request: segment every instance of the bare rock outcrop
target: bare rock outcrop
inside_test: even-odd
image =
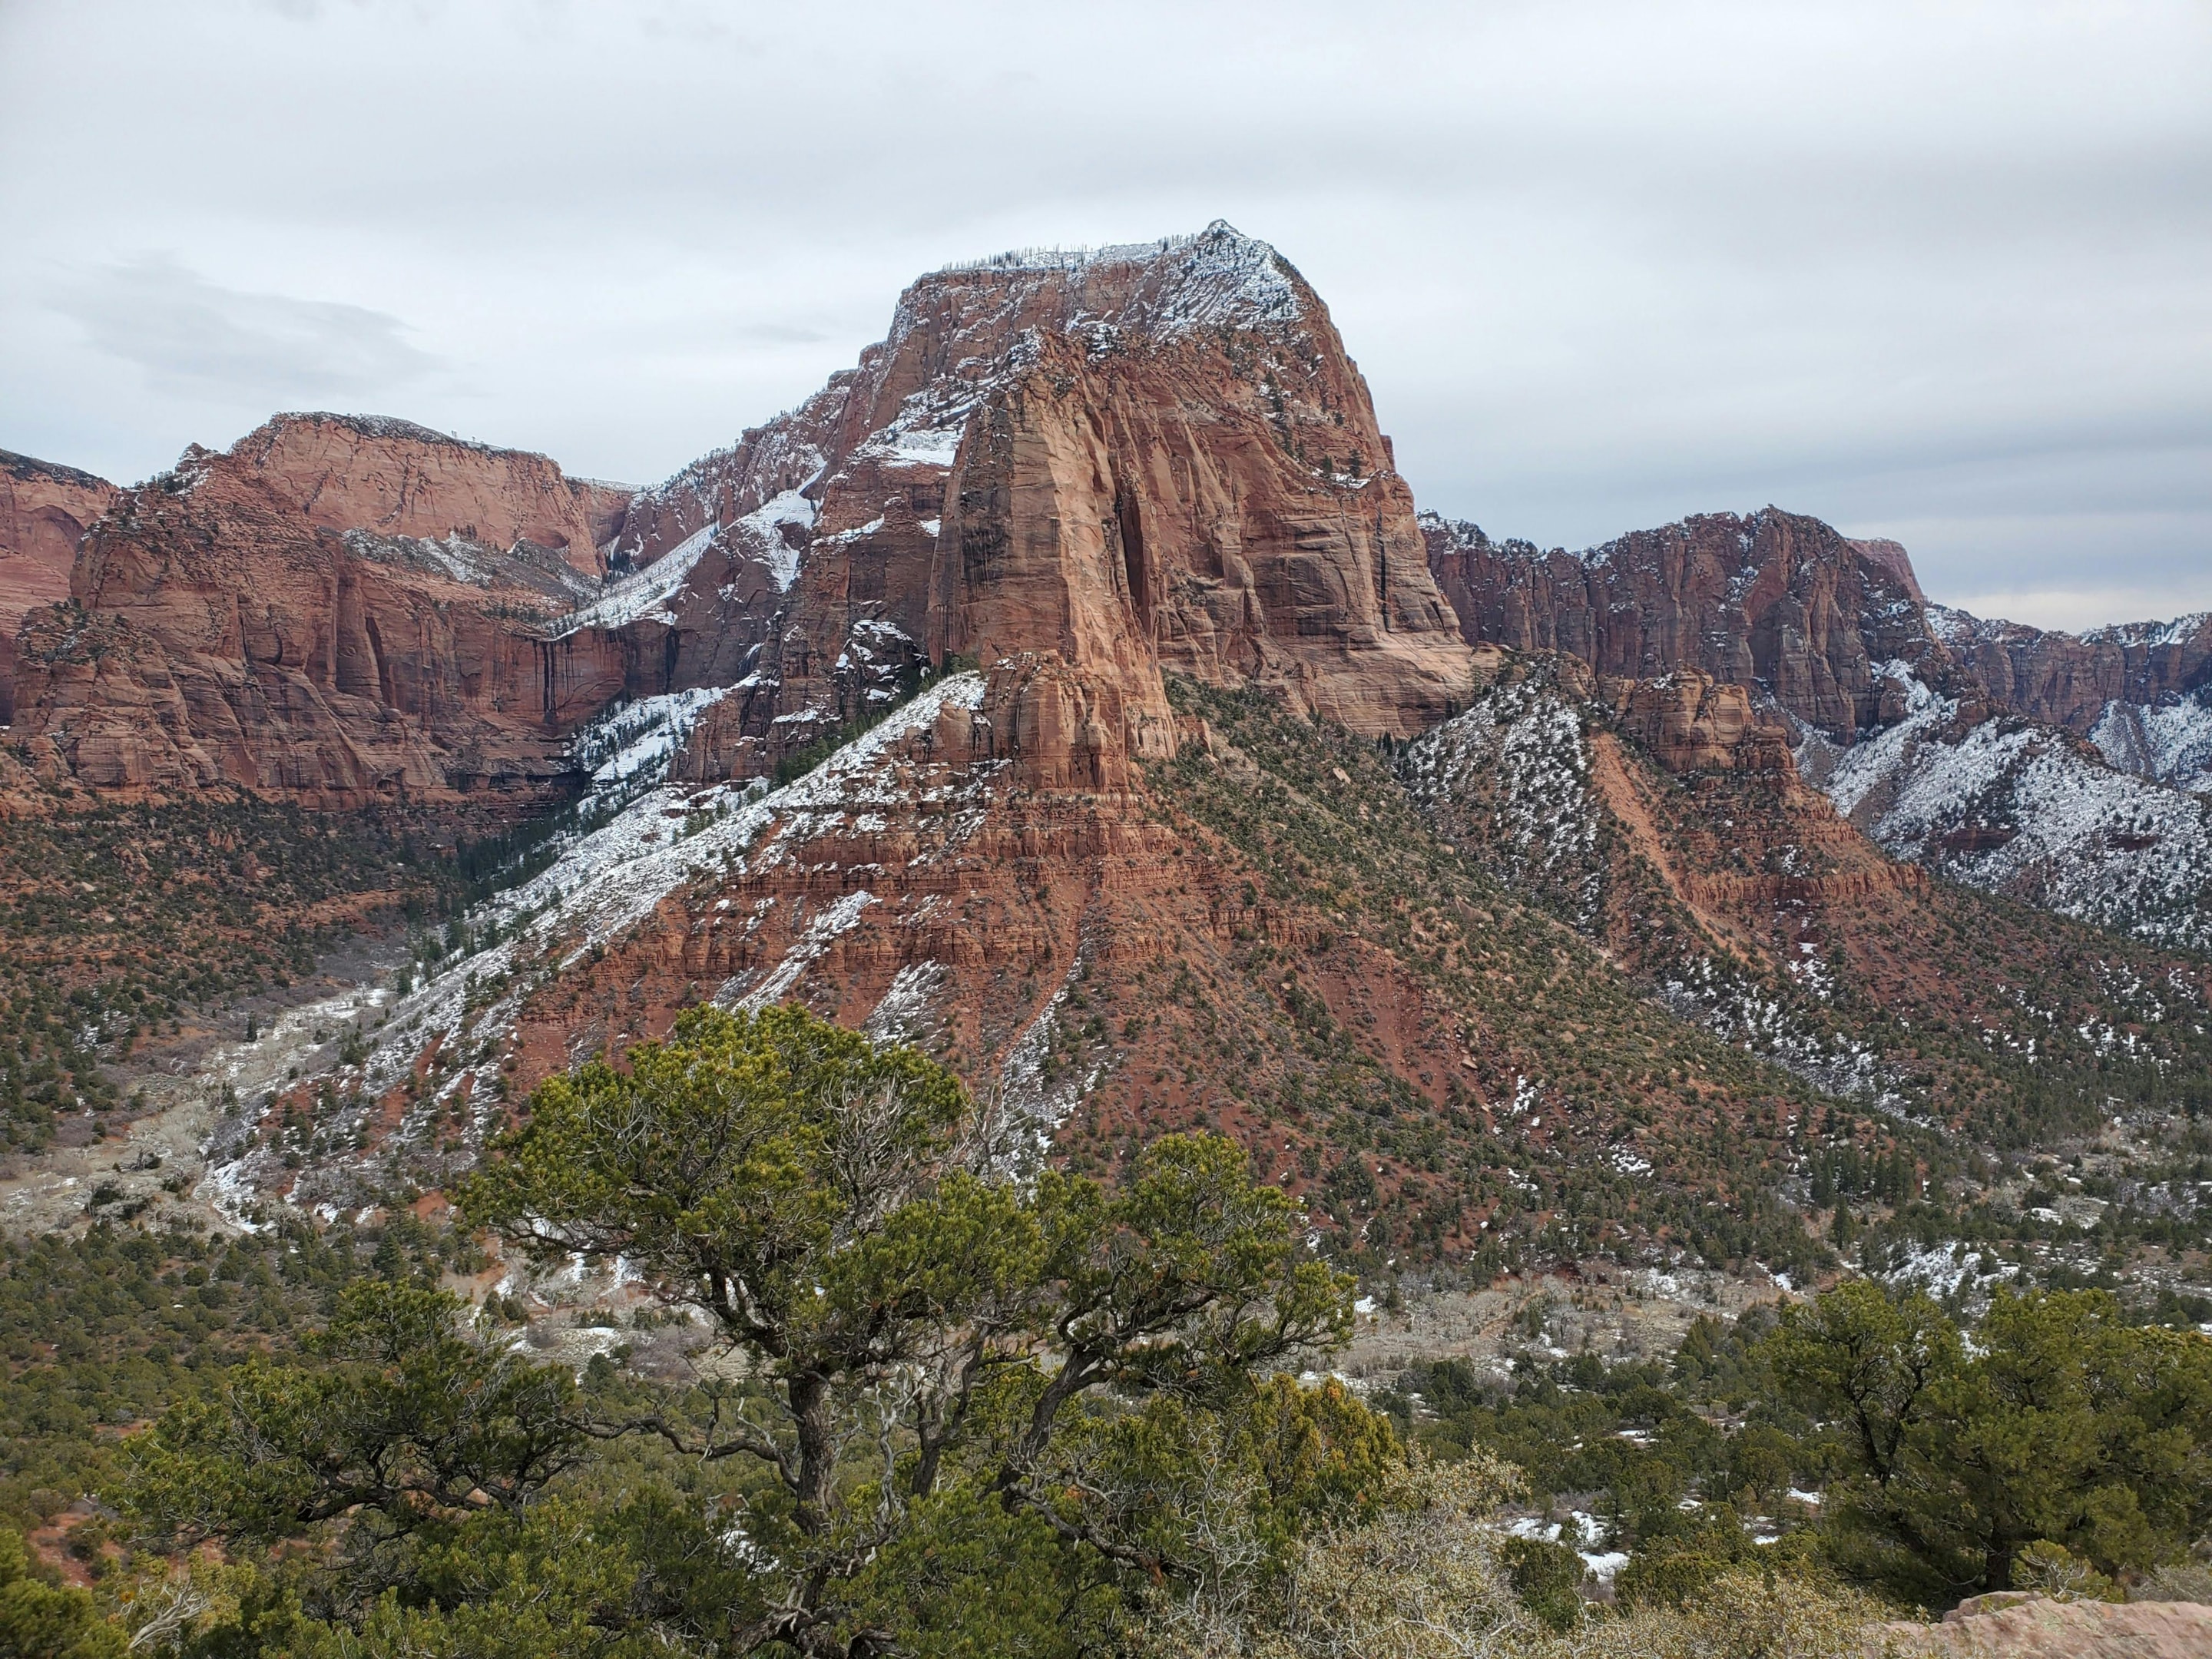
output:
[[[1607,676],[1642,681],[1692,668],[1725,684],[1760,686],[1801,720],[1839,739],[1901,716],[1903,706],[1886,665],[1900,661],[1932,683],[1948,684],[1954,663],[1929,626],[1905,550],[1892,543],[1854,542],[1819,520],[1770,507],[1752,515],[1703,514],[1656,530],[1634,532],[1578,555],[1489,538],[1475,526],[1425,517],[1430,561],[1470,641],[1488,641],[1519,650],[1566,652]]]
[[[15,635],[29,610],[67,598],[71,564],[85,530],[104,513],[117,492],[114,485],[89,473],[0,450],[0,727],[14,721]]]
[[[1999,1595],[1974,1598],[1935,1625],[1894,1623],[1875,1627],[1867,1648],[1871,1656],[1943,1656],[1947,1659],[2194,1659],[2212,1650],[2212,1607],[2186,1602],[2141,1602],[2062,1601],[2042,1596]]]
[[[1741,685],[1722,683],[1697,670],[1683,670],[1653,680],[1605,683],[1604,690],[1618,714],[1620,732],[1644,744],[1670,772],[1685,773],[1714,769],[1766,773],[1795,773],[1788,730]]]
[[[706,689],[725,692],[696,724],[678,775],[698,781],[758,775],[893,706],[930,665],[1021,663],[1039,724],[1072,746],[1024,763],[1094,782],[1176,749],[1162,672],[1252,686],[1370,735],[1410,735],[1472,692],[1474,659],[1430,573],[1425,545],[1363,382],[1316,294],[1274,250],[1218,223],[1197,236],[1091,252],[1008,255],[925,276],[901,297],[889,336],[805,404],[636,495],[568,478],[545,458],[463,442],[398,420],[282,416],[219,456],[194,448],[174,473],[129,493],[80,556],[68,599],[37,623],[22,730],[36,763],[95,787],[155,790],[224,781],[327,805],[542,787],[559,772],[563,736],[617,698]]]
[[[2212,772],[2212,613],[2197,613],[2170,621],[2113,625],[2076,634],[1983,619],[1955,609],[1931,606],[1930,623],[1956,659],[1977,677],[1997,703],[2092,740],[2113,765],[2160,781],[2198,788]]]
[[[1932,619],[1940,635],[1957,657],[1979,676],[1995,699],[2024,714],[2086,736],[2112,702],[2150,706],[2199,690],[2212,681],[2212,613],[2196,614],[2172,621],[2118,625],[2074,634],[1979,618],[1956,609],[1936,607]]]
[[[282,416],[221,455],[194,448],[174,471],[118,495],[78,551],[65,600],[31,614],[20,636],[17,736],[35,766],[96,787],[145,792],[231,784],[327,807],[450,799],[487,789],[535,795],[559,773],[564,733],[624,690],[635,665],[613,641],[550,642],[544,623],[597,592],[595,538],[617,505],[605,488],[570,482],[545,458],[462,443],[402,422]]]
[[[637,497],[611,554],[644,594],[656,568],[688,561],[683,580],[660,582],[679,677],[723,674],[742,691],[700,724],[684,772],[697,781],[760,771],[829,729],[865,716],[923,662],[1052,653],[1094,684],[1096,702],[1123,723],[1119,744],[1137,757],[1173,751],[1160,672],[1176,668],[1218,684],[1255,684],[1367,733],[1404,735],[1431,723],[1473,689],[1473,660],[1430,574],[1408,489],[1394,471],[1366,390],[1316,295],[1273,250],[1218,223],[1196,237],[1085,252],[1012,255],[930,274],[902,295],[889,337],[803,406]]]

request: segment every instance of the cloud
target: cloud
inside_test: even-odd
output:
[[[544,450],[592,475],[659,477],[814,390],[882,332],[899,289],[929,267],[1000,246],[1141,240],[1223,217],[1277,244],[1328,299],[1420,502],[1549,544],[1582,546],[1692,512],[1782,504],[1863,534],[1900,525],[1932,592],[2071,594],[2085,623],[2139,589],[2146,611],[2186,608],[2212,556],[2212,9],[2200,1],[1592,0],[1574,7],[1460,0],[1099,0],[1079,9],[1004,0],[844,0],[836,8],[741,0],[325,0],[182,8],[161,0],[0,0],[0,151],[23,164],[0,170],[0,442],[135,475],[286,404],[367,399],[437,426]],[[52,327],[52,270],[84,272],[61,299],[84,331]]]
[[[153,253],[82,271],[48,303],[83,326],[93,346],[143,370],[151,387],[164,393],[210,396],[228,405],[312,401],[378,393],[419,381],[441,365],[439,360],[407,342],[403,321],[389,313],[351,304],[240,290],[210,282],[170,253]]]

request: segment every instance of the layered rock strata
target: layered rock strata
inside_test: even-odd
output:
[[[1431,575],[1407,486],[1395,472],[1366,389],[1317,295],[1275,251],[1218,223],[1200,236],[1080,253],[1013,255],[931,274],[902,295],[889,336],[806,404],[636,498],[612,556],[673,631],[679,677],[726,674],[738,690],[702,724],[684,770],[697,781],[756,773],[831,728],[865,716],[923,662],[1053,653],[1081,677],[1133,755],[1160,757],[1175,745],[1159,672],[1180,669],[1214,684],[1265,686],[1291,702],[1371,734],[1408,734],[1471,691],[1472,661]],[[686,574],[653,584],[654,569],[680,560]],[[629,625],[618,610],[580,625]]]
[[[454,799],[487,788],[533,794],[560,775],[566,732],[625,690],[636,665],[614,641],[550,643],[544,624],[597,592],[595,536],[617,526],[619,494],[568,479],[545,458],[463,443],[404,422],[306,415],[278,417],[222,454],[193,449],[174,471],[118,495],[77,552],[65,600],[31,614],[20,635],[17,739],[34,765],[95,787],[139,792],[232,785],[325,807]]]
[[[1476,526],[1425,519],[1432,563],[1470,638],[1567,654],[1606,678],[1643,686],[1623,727],[1644,732],[1656,752],[1700,763],[1698,729],[1717,719],[1780,718],[1800,767],[1853,823],[1887,850],[1962,881],[2159,941],[2202,946],[2212,921],[2212,817],[2191,795],[2212,777],[2212,620],[2199,617],[2065,635],[1982,620],[1927,603],[1903,549],[1893,542],[1851,540],[1818,521],[1771,509],[1746,517],[1711,515],[1622,538],[1577,556],[1489,538]],[[1727,686],[1742,707],[1731,716],[1686,708],[1692,685],[1705,702]]]
[[[1628,535],[1577,555],[1516,541],[1496,542],[1472,525],[1424,517],[1431,564],[1468,637],[1528,652],[1565,652],[1609,677],[1639,681],[1692,668],[1723,684],[1760,687],[1801,720],[1839,739],[1902,717],[1905,703],[1887,665],[1901,662],[1940,678],[1952,664],[1926,621],[1909,563],[1895,543],[1853,542],[1820,520],[1771,508],[1747,516],[1713,514]]]
[[[15,637],[27,611],[67,598],[71,565],[84,531],[100,517],[117,493],[112,483],[87,472],[0,450],[0,727],[14,722]]]

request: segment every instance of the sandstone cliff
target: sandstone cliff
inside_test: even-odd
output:
[[[1215,684],[1257,684],[1370,735],[1415,732],[1472,690],[1472,662],[1431,576],[1407,487],[1395,472],[1366,389],[1316,295],[1273,250],[1218,223],[1200,236],[1074,254],[1012,255],[931,274],[902,295],[889,336],[808,403],[638,496],[612,552],[647,613],[670,629],[678,681],[714,675],[740,685],[702,725],[684,769],[699,781],[758,771],[817,734],[866,714],[924,661],[1052,653],[1088,681],[1097,707],[1130,754],[1159,757],[1175,743],[1158,674],[1178,668]],[[633,615],[618,607],[577,625],[629,627]],[[653,580],[656,568],[682,561],[685,574]]]
[[[1746,518],[1709,514],[1573,555],[1492,539],[1474,526],[1425,519],[1432,564],[1470,639],[1563,653],[1638,690],[1630,721],[1661,755],[1703,765],[1701,730],[1723,715],[1717,687],[1745,700],[1738,721],[1766,708],[1786,723],[1797,763],[1855,825],[1889,851],[1966,883],[2156,940],[2198,946],[2212,936],[2212,810],[2190,794],[2212,778],[2212,617],[2104,629],[2077,636],[1988,622],[1927,603],[1903,549],[1893,542],[1850,540],[1816,520],[1769,509]],[[1692,675],[1709,712],[1688,709]]]
[[[1006,256],[926,276],[900,299],[889,336],[807,403],[635,497],[567,478],[546,459],[461,442],[399,421],[283,416],[219,456],[194,449],[173,475],[129,494],[79,560],[69,600],[32,629],[22,730],[35,763],[97,787],[155,790],[224,781],[329,805],[542,787],[561,770],[561,739],[616,699],[726,688],[698,721],[679,774],[697,781],[752,775],[894,704],[929,663],[1052,659],[1070,674],[1032,676],[1070,715],[1069,776],[1103,781],[1176,745],[1161,673],[1177,669],[1218,686],[1253,685],[1367,735],[1410,735],[1471,694],[1474,659],[1430,574],[1425,546],[1365,388],[1316,294],[1273,250],[1218,223],[1198,236],[1086,252]]]
[[[2200,613],[2169,622],[2116,625],[2076,635],[1979,618],[1958,610],[1930,606],[1931,624],[1954,656],[1978,678],[1996,702],[2090,739],[2112,765],[2160,781],[2195,788],[2212,774],[2212,613]]]
[[[80,471],[0,450],[0,727],[15,720],[15,637],[27,611],[67,597],[70,567],[83,532],[105,511],[117,491],[107,481]]]
[[[33,764],[97,787],[144,791],[231,784],[325,806],[451,799],[481,788],[539,792],[560,772],[565,732],[622,692],[631,665],[612,648],[594,655],[543,640],[544,623],[597,592],[595,538],[614,526],[621,500],[603,487],[570,482],[545,458],[463,443],[404,422],[329,416],[279,416],[222,455],[194,448],[173,472],[119,495],[78,552],[64,601],[32,614],[21,634],[16,735]]]
[[[1424,515],[1431,563],[1470,640],[1571,653],[1607,675],[1647,678],[1691,667],[1725,682],[1757,687],[1796,720],[1838,743],[1894,726],[1911,714],[1911,681],[1959,701],[1966,728],[2006,711],[2088,738],[2111,765],[2159,782],[2197,788],[2212,775],[2212,614],[2068,634],[1978,617],[1928,602],[1904,548],[1892,540],[1847,538],[1820,521],[1771,509],[1746,517],[1711,514],[1626,537],[1577,555],[1489,538],[1477,526]]]
[[[1424,518],[1431,563],[1468,636],[1520,650],[1566,652],[1613,678],[1645,680],[1690,667],[1726,684],[1761,686],[1799,720],[1838,738],[1900,718],[1905,708],[1886,665],[1902,661],[1932,680],[1946,680],[1953,664],[1925,619],[1908,561],[1894,543],[1855,543],[1819,520],[1770,507],[1752,515],[1711,514],[1626,536],[1578,555],[1489,538],[1476,526]]]

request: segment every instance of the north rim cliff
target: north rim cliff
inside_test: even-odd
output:
[[[1852,823],[1890,852],[1963,882],[2150,939],[2203,949],[2212,939],[2212,809],[2200,790],[2212,770],[2212,624],[2203,617],[2069,635],[1985,621],[1927,602],[1903,549],[1893,542],[1851,540],[1820,521],[1771,507],[1747,515],[1706,514],[1573,554],[1490,537],[1475,526],[1425,516],[1431,561],[1468,638],[1571,657],[1601,675],[1634,681],[1686,672],[1742,689],[1786,726],[1798,767]]]
[[[620,669],[594,663],[573,683],[536,637],[537,627],[598,590],[599,547],[618,526],[625,492],[568,479],[545,457],[465,443],[409,423],[373,417],[281,415],[222,453],[192,449],[173,471],[115,495],[78,546],[64,600],[29,614],[18,637],[15,749],[33,769],[100,790],[151,793],[229,785],[316,806],[342,808],[454,797],[475,788],[540,791],[560,769],[565,732],[620,691]]]

